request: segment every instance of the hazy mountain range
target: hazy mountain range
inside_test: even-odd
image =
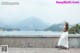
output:
[[[30,17],[30,18],[24,20],[17,24],[16,27],[20,28],[22,30],[42,30],[50,26],[42,20],[38,18],[34,17]]]
[[[43,30],[46,31],[62,31],[63,30],[63,26],[65,26],[61,23],[59,24],[54,24],[49,27]]]
[[[50,26],[49,24],[38,18],[34,17],[30,17],[24,20],[19,23],[10,25],[7,25],[1,22],[0,23],[0,28],[8,29],[11,28],[9,29],[14,28],[12,29],[16,28],[22,30],[28,30],[26,31],[33,30],[42,30]]]
[[[24,30],[29,31],[62,31],[63,27],[63,23],[55,24],[54,22],[51,26],[49,23],[47,23],[40,19],[36,17],[30,17],[24,20],[19,23],[12,25],[14,24],[10,25],[7,25],[1,22],[0,23],[0,28],[2,28],[6,30],[11,30],[16,28],[17,29],[21,29],[19,30],[26,31]]]

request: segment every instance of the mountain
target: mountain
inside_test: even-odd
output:
[[[54,24],[54,22],[51,26],[50,24],[45,22],[41,19],[37,17],[30,17],[26,19],[21,21],[21,22],[10,25],[7,25],[1,22],[0,23],[0,28],[2,28],[9,31],[13,30],[17,30],[28,31],[62,31],[63,29],[64,23]],[[71,27],[74,25],[69,25]]]
[[[28,30],[26,31],[33,30],[38,30],[36,31],[40,30],[39,31],[44,29],[48,27],[49,25],[42,20],[36,17],[30,17],[22,21],[15,26],[16,28],[20,28],[22,30]]]
[[[39,31],[44,29],[48,27],[49,25],[45,22],[39,18],[35,17],[30,17],[24,20],[19,23],[15,23],[13,26],[13,24],[11,25],[7,25],[1,22],[0,23],[0,28],[5,28],[3,29],[7,30],[10,29],[8,30],[17,29],[29,31],[36,30],[34,31]]]
[[[54,24],[49,27],[43,30],[46,31],[62,31],[63,29],[64,24],[62,23],[58,24]]]
[[[54,24],[49,27],[43,30],[46,31],[63,31],[63,29],[64,23],[60,23],[58,24]],[[73,27],[73,25],[69,25],[69,28]]]

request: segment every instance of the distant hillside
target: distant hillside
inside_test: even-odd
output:
[[[53,22],[53,25],[51,25],[45,22],[39,18],[35,17],[30,17],[24,20],[19,23],[15,23],[13,26],[13,24],[11,25],[7,25],[1,22],[0,23],[0,28],[3,29],[7,30],[8,31],[15,30],[28,31],[62,31],[63,29],[64,23],[54,24]],[[69,25],[71,29],[72,26],[73,25]]]
[[[65,25],[62,24],[54,24],[49,27],[43,30],[46,31],[62,31],[63,30],[63,26]]]
[[[44,29],[48,27],[49,25],[42,20],[38,18],[34,17],[29,17],[29,18],[22,21],[16,25],[16,27],[21,29],[22,30],[38,30],[36,31],[40,30],[39,31]]]
[[[19,23],[17,23],[13,25],[14,24],[10,25],[5,25],[4,23],[0,22],[0,27],[6,29],[4,30],[9,30],[7,29],[11,30],[16,28],[17,29],[29,31],[36,30],[34,31],[39,31],[44,29],[50,26],[48,25],[50,24],[48,24],[42,20],[36,17],[30,17],[24,20]]]
[[[64,23],[60,23],[58,24],[54,24],[49,27],[43,30],[46,31],[63,31],[63,29]],[[75,25],[69,25],[69,28],[73,27]]]

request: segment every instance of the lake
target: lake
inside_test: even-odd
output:
[[[20,36],[25,35],[32,35],[30,36],[35,35],[61,35],[62,33],[63,32],[58,32],[46,31],[0,31],[0,36],[3,35],[10,35],[8,36],[15,35],[22,35]]]

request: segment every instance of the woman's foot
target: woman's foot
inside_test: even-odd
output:
[[[61,50],[62,48],[62,46],[59,46],[58,50]]]
[[[62,46],[62,49],[69,50],[69,48]]]
[[[57,46],[54,48],[59,48],[61,46]]]
[[[64,50],[69,50],[69,48],[62,46],[57,47],[60,49],[57,50],[66,49]]]

